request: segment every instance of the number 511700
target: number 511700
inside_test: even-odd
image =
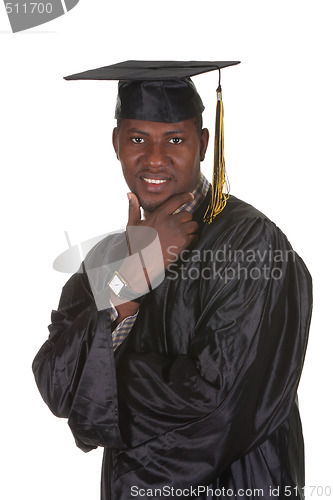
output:
[[[31,14],[35,13],[36,14],[41,14],[45,13],[49,14],[52,13],[52,3],[47,3],[45,4],[41,2],[30,2],[22,4],[14,3],[5,3],[5,7],[8,14],[15,13],[20,14],[27,14],[27,13]]]

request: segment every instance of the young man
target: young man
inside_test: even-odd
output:
[[[127,235],[112,235],[101,242],[89,253],[80,269],[64,287],[58,310],[53,312],[49,338],[35,358],[33,367],[39,388],[50,409],[58,416],[67,417],[78,446],[86,452],[100,445],[105,448],[102,477],[102,499],[161,498],[169,496],[202,498],[272,498],[303,498],[304,476],[303,441],[296,392],[304,359],[311,311],[311,281],[307,270],[281,231],[256,209],[232,196],[218,207],[216,201],[222,185],[211,187],[199,170],[208,145],[208,130],[201,127],[202,102],[188,74],[179,76],[169,63],[150,63],[142,75],[134,63],[134,77],[126,66],[116,65],[70,78],[120,78],[113,144],[130,191]],[[152,242],[140,237],[147,229],[158,234],[160,254],[145,252]],[[224,168],[219,141],[215,138],[219,169]],[[227,66],[233,63],[206,63],[204,70]],[[180,65],[198,74],[198,62]],[[133,228],[139,231],[132,237]]]

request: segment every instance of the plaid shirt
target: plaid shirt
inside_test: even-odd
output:
[[[208,181],[202,173],[200,173],[200,178],[198,183],[196,187],[192,192],[194,196],[193,200],[189,203],[184,205],[175,211],[174,213],[178,213],[185,210],[193,213],[195,210],[205,198],[209,189],[210,185]],[[112,333],[113,348],[114,350],[125,340],[127,336],[130,332],[135,322],[138,312],[135,315],[127,317],[116,327]],[[111,302],[111,319],[113,323],[116,320],[118,316],[117,310]]]

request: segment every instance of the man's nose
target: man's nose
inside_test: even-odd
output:
[[[148,148],[145,153],[144,161],[146,166],[152,167],[154,168],[158,168],[166,166],[169,162],[169,158],[164,144],[150,144]]]

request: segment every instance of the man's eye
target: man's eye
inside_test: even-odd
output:
[[[183,140],[180,138],[176,137],[171,139],[170,138],[169,142],[176,145],[181,143]]]
[[[135,144],[141,144],[145,142],[143,138],[139,137],[135,137],[131,139]]]

